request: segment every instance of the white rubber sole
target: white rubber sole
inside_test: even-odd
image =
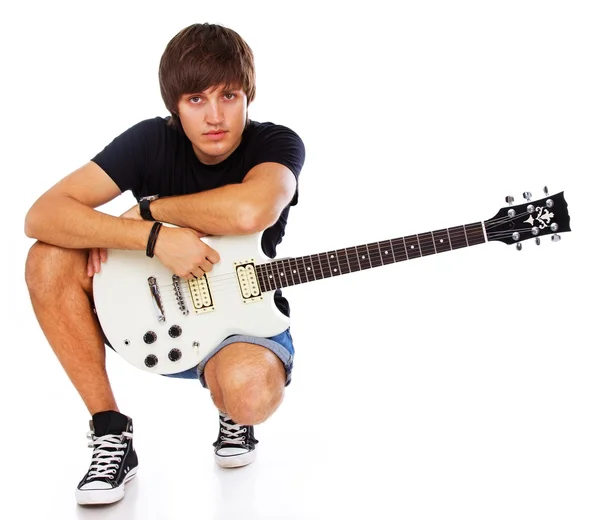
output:
[[[245,466],[253,462],[256,458],[256,450],[253,450],[239,455],[229,456],[224,457],[216,454],[216,452],[214,456],[216,464],[223,468],[232,468]]]
[[[115,488],[106,490],[84,490],[76,489],[75,493],[77,502],[80,505],[95,505],[115,503],[123,498],[125,494],[125,484],[135,477],[137,473],[137,466],[127,474],[127,475],[121,485]]]

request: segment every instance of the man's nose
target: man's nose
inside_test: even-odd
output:
[[[218,102],[214,101],[207,104],[206,118],[206,122],[212,125],[216,125],[220,124],[223,120],[223,116]]]

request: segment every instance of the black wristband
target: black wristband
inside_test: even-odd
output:
[[[161,227],[162,227],[162,222],[155,222],[150,232],[148,239],[146,251],[146,256],[153,259],[154,254],[154,250],[156,243],[157,237]]]
[[[139,203],[140,216],[145,220],[151,221],[155,221],[155,220],[150,210],[150,203],[155,199],[151,199],[143,198]]]

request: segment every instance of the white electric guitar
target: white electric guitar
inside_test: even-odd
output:
[[[175,276],[156,258],[149,259],[143,251],[109,250],[107,261],[93,280],[96,311],[104,333],[115,350],[130,363],[143,370],[161,374],[170,374],[186,370],[196,365],[227,336],[235,334],[269,337],[282,332],[289,326],[289,320],[275,305],[273,296],[276,289],[300,284],[484,243],[494,240],[516,245],[520,251],[522,241],[534,238],[539,245],[541,235],[552,234],[552,241],[559,241],[561,232],[570,231],[570,220],[563,192],[550,196],[544,187],[545,197],[532,202],[530,192],[523,193],[528,202],[514,206],[512,197],[505,198],[509,204],[489,220],[294,258],[272,259],[263,254],[261,247],[262,233],[243,236],[206,237],[201,239],[220,254],[220,260],[209,273],[198,279],[187,281]]]

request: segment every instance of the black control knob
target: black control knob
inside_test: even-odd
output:
[[[149,331],[144,334],[143,339],[146,344],[150,344],[154,343],[157,339],[157,335],[154,331]]]
[[[154,367],[158,362],[158,358],[154,355],[148,355],[145,359],[145,365],[150,368]]]
[[[170,336],[170,337],[175,338],[179,337],[182,333],[182,331],[181,327],[177,325],[172,325],[174,326],[171,326],[168,332]]]
[[[179,360],[182,356],[182,354],[180,350],[178,349],[173,349],[169,352],[168,357],[172,362]]]

